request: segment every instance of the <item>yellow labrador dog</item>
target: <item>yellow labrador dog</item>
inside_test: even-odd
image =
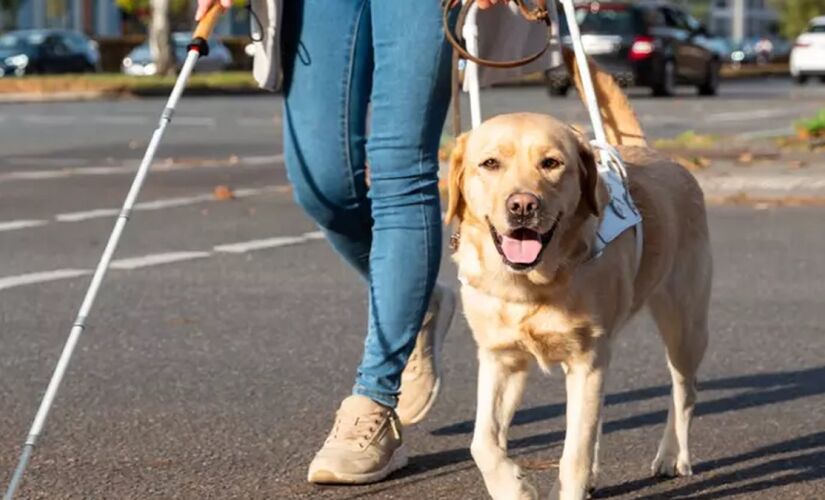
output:
[[[703,193],[691,173],[645,146],[640,127],[622,93],[607,74],[597,72],[596,79],[611,141],[617,144],[627,168],[631,194],[642,215],[644,239],[641,256],[637,255],[634,229],[627,230],[609,244],[600,257],[593,258],[593,242],[609,196],[596,168],[593,149],[578,131],[546,115],[524,113],[496,116],[459,139],[450,159],[448,221],[457,219],[460,237],[453,257],[458,266],[464,310],[478,347],[479,368],[477,412],[471,451],[490,495],[497,500],[535,498],[536,492],[507,454],[507,429],[521,399],[529,367],[534,360],[543,369],[560,362],[567,378],[566,436],[553,498],[582,499],[595,483],[604,384],[615,336],[634,314],[647,306],[665,343],[673,387],[666,427],[651,468],[656,475],[691,475],[688,432],[696,398],[696,372],[707,345],[712,263]]]

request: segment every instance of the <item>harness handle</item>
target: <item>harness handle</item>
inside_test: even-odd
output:
[[[553,38],[551,17],[547,9],[546,0],[535,0],[532,8],[528,7],[525,0],[511,0],[517,7],[523,18],[530,22],[543,22],[547,25],[548,33],[547,42],[543,48],[537,52],[521,59],[506,61],[483,59],[470,54],[464,47],[456,33],[463,27],[469,9],[474,4],[476,0],[467,0],[462,6],[459,12],[455,28],[455,32],[450,28],[449,17],[453,2],[452,0],[443,0],[443,25],[446,38],[461,57],[479,65],[495,68],[513,68],[529,64],[537,60],[546,53],[551,46]]]

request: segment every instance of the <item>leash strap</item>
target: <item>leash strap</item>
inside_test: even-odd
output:
[[[465,49],[462,38],[456,36],[456,33],[461,33],[468,13],[476,0],[466,0],[460,9],[454,30],[450,26],[450,13],[452,9],[453,0],[443,0],[443,25],[446,38],[461,57],[476,64],[494,68],[513,68],[529,64],[537,60],[545,54],[553,43],[554,35],[552,28],[552,18],[546,6],[546,0],[536,0],[532,8],[528,7],[524,0],[511,0],[517,7],[523,18],[530,22],[542,22],[546,24],[548,31],[547,43],[537,52],[524,58],[507,61],[502,61],[486,59],[475,56]]]

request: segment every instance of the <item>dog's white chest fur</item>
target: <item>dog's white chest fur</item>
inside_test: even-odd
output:
[[[595,332],[587,320],[564,308],[548,304],[512,301],[491,295],[470,285],[463,285],[461,290],[465,313],[475,339],[480,347],[493,351],[519,351],[531,354],[543,369],[548,369],[551,364],[562,361],[585,351]]]

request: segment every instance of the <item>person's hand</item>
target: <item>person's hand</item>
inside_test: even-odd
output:
[[[496,4],[501,3],[506,3],[510,0],[476,0],[476,4],[479,8],[483,10],[491,7]],[[455,6],[460,4],[462,0],[453,0],[451,7],[455,7]],[[198,0],[201,1],[203,0]]]
[[[232,4],[232,0],[198,0],[198,5],[195,16],[196,21],[200,20],[207,11],[212,4],[219,2],[221,6],[225,9],[229,9]],[[486,1],[491,1],[489,0],[483,0]]]

